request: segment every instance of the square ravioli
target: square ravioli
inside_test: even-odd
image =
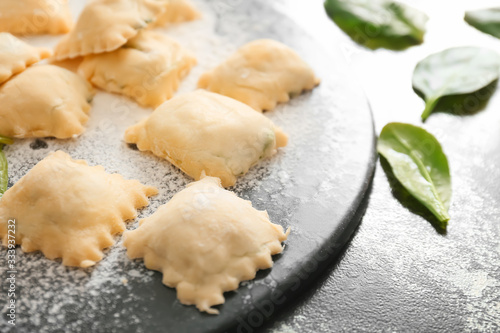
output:
[[[20,34],[24,35],[31,34],[59,34],[66,33],[72,28],[72,20],[67,0],[0,0],[0,31],[9,32],[15,34]]]
[[[125,44],[128,40],[137,35],[138,31],[145,28],[152,23],[163,10],[161,4],[155,0],[90,0],[83,10],[79,17],[75,26],[68,35],[64,36],[55,48],[54,54],[56,60],[62,60],[92,54],[108,52],[115,50]]]
[[[156,26],[160,26],[165,25],[171,23],[178,23],[182,22],[191,21],[199,18],[201,15],[199,12],[189,0],[159,0],[163,5],[165,10],[158,16],[154,24]]]
[[[196,59],[181,47],[178,43],[163,35],[152,31],[143,31],[130,40],[121,48],[112,52],[86,56],[79,67],[79,72],[89,81],[96,86],[106,91],[123,94],[135,100],[143,106],[156,107],[172,97],[182,80],[196,63]]]
[[[124,232],[124,244],[127,248],[127,253],[130,258],[143,258],[147,268],[163,272],[163,284],[177,289],[177,296],[181,303],[188,305],[194,304],[199,310],[212,314],[218,314],[218,310],[211,306],[224,303],[224,292],[237,289],[240,282],[255,278],[256,270],[269,268],[273,266],[272,256],[283,251],[282,243],[288,238],[289,230],[285,233],[281,225],[272,224],[266,211],[259,211],[252,207],[252,203],[238,197],[233,193],[221,188],[219,178],[206,177],[199,181],[189,184],[187,188],[176,194],[169,202],[162,206],[151,216],[140,221],[140,225],[136,230]]]
[[[47,49],[43,48],[32,47],[9,33],[0,33],[0,85],[14,75],[24,70],[25,68],[50,56],[51,52]]]
[[[159,107],[146,119],[127,129],[125,135],[125,142],[136,144],[141,151],[148,150],[158,156],[166,159],[190,176],[197,180],[206,175],[220,178],[224,187],[235,185],[237,177],[243,175],[255,164],[263,159],[274,155],[279,147],[287,146],[287,136],[266,117],[240,102],[221,95],[201,90],[177,96],[166,102]]]
[[[51,65],[35,65],[18,74],[0,86],[0,135],[17,138],[40,137],[54,137],[62,139],[71,137],[81,134],[85,129],[83,125],[87,122],[90,105],[94,92],[90,84],[77,74],[62,68]]]
[[[102,166],[88,166],[85,161],[72,159],[69,155],[60,150],[48,156],[40,162],[4,194],[0,202],[0,237],[4,246],[8,244],[7,220],[12,219],[16,220],[16,244],[21,244],[22,251],[29,252],[39,250],[49,259],[62,258],[62,265],[86,267],[92,266],[104,256],[101,250],[114,244],[113,235],[125,231],[125,221],[136,218],[138,208],[148,205],[148,197],[157,194],[157,188],[142,185],[138,180],[125,180],[120,174],[107,174]]]
[[[286,102],[290,99],[290,95],[299,94],[305,90],[310,90],[319,84],[320,80],[316,77],[309,65],[302,60],[298,54],[287,46],[274,40],[263,39],[253,41],[243,46],[224,62],[214,69],[203,74],[198,81],[198,87],[236,99],[259,111],[274,109],[279,102]]]

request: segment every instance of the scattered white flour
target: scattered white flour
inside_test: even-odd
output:
[[[343,114],[330,112],[342,105],[352,106],[352,94],[335,93],[340,88],[329,80],[337,75],[335,68],[328,68],[329,77],[321,77],[322,84],[313,91],[294,98],[289,102],[266,114],[290,136],[289,145],[273,157],[253,167],[248,174],[240,178],[233,190],[244,199],[251,199],[256,209],[267,209],[273,222],[293,229],[285,251],[308,252],[311,248],[307,243],[295,244],[293,240],[300,236],[317,244],[325,237],[314,224],[323,222],[305,216],[306,211],[296,212],[300,204],[324,202],[325,207],[332,203],[350,199],[350,194],[336,192],[333,185],[342,177],[351,177],[353,183],[364,181],[354,171],[349,159],[336,159],[347,146],[369,156],[371,147],[357,147],[354,138],[364,134],[359,132],[371,126],[370,116],[355,125],[347,123]],[[99,323],[105,325],[108,320],[125,326],[147,321],[152,315],[139,306],[155,299],[155,295],[147,292],[153,283],[159,283],[158,273],[145,269],[142,261],[127,259],[121,236],[117,236],[115,245],[105,251],[104,259],[89,269],[63,267],[59,261],[48,260],[39,252],[26,254],[17,248],[18,324],[19,333],[23,331],[23,327],[36,328],[37,332],[68,331],[74,332],[106,331]],[[139,212],[139,218],[128,224],[128,229],[136,228],[139,219],[148,216],[192,181],[168,162],[149,153],[135,150],[122,140],[126,128],[149,115],[152,110],[143,108],[125,97],[99,91],[95,98],[86,132],[78,138],[67,140],[44,139],[49,148],[32,149],[33,139],[19,140],[5,149],[9,163],[10,186],[16,182],[51,151],[64,150],[74,158],[86,160],[90,165],[103,165],[108,173],[119,173],[128,179],[137,179],[145,184],[159,187],[160,193],[151,199],[148,207]],[[160,29],[180,43],[197,57],[198,64],[180,86],[179,93],[193,90],[201,73],[217,65],[244,43],[257,38],[283,36],[282,41],[298,51],[320,76],[324,73],[325,59],[314,49],[315,43],[308,37],[279,31],[274,22],[258,25],[242,16],[226,17],[223,23],[217,18],[224,11],[232,9],[222,1],[207,2],[195,1],[204,16],[201,20]],[[32,45],[54,46],[60,36],[25,38]],[[270,288],[276,287],[277,282],[271,278],[263,278],[254,283]],[[75,17],[84,2],[70,1]],[[287,268],[294,266],[285,255],[278,261]],[[3,314],[0,320],[0,332],[8,327]],[[338,170],[349,170],[340,174],[330,172],[333,162]],[[6,276],[6,264],[0,264],[0,276]],[[104,310],[116,319],[99,317]],[[316,162],[324,156],[328,156],[324,163]],[[252,300],[245,294],[245,304]],[[344,107],[344,113],[355,112]],[[251,288],[254,282],[243,284]],[[169,290],[170,295],[175,295],[175,290]],[[237,0],[233,5],[245,3]],[[0,302],[4,305],[2,292]],[[361,90],[358,97],[363,100]]]

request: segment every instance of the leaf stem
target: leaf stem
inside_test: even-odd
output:
[[[449,221],[450,217],[445,207],[440,203],[439,203],[442,207],[442,209],[438,210],[430,210],[433,211],[440,222],[444,224],[445,227],[448,221]]]
[[[424,110],[421,116],[423,123],[428,118],[434,109],[439,99],[440,98],[430,98],[427,102],[426,100],[426,105]]]

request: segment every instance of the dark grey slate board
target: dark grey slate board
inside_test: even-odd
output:
[[[218,307],[221,315],[215,316],[200,313],[192,306],[184,306],[177,301],[175,291],[161,284],[161,273],[146,271],[141,261],[129,261],[120,242],[107,252],[107,257],[94,268],[83,270],[62,267],[59,263],[45,259],[41,254],[24,254],[18,249],[18,271],[19,302],[17,332],[222,332],[226,331],[253,332],[279,309],[302,291],[329,265],[349,239],[363,212],[376,160],[374,131],[369,107],[361,89],[352,78],[341,53],[326,54],[315,40],[306,34],[291,20],[276,11],[264,0],[251,1],[238,1],[236,6],[220,6],[220,2],[206,2],[205,6],[216,14],[215,33],[225,39],[248,41],[259,38],[272,38],[283,42],[295,49],[311,64],[322,81],[321,86],[266,114],[290,134],[290,145],[273,158],[259,165],[239,181],[233,190],[243,198],[251,200],[256,208],[268,210],[272,221],[292,229],[283,254],[274,257],[275,264],[272,269],[259,272],[255,280],[244,283],[237,291],[226,293],[226,303]],[[140,217],[148,216],[160,205],[164,203],[190,180],[162,159],[131,149],[120,140],[122,134],[109,135],[106,131],[110,125],[97,116],[99,121],[90,122],[88,131],[80,138],[71,142],[20,140],[5,151],[12,166],[10,175],[14,183],[51,150],[63,149],[76,158],[86,159],[90,164],[103,164],[109,172],[119,172],[128,178],[139,178],[142,182],[160,187],[160,196],[152,198],[150,207],[142,211]],[[110,109],[118,109],[122,103],[133,103],[105,94],[96,99],[95,109],[100,109],[112,102]],[[0,328],[3,332],[9,328],[2,314]],[[0,265],[0,274],[5,276],[5,265]]]

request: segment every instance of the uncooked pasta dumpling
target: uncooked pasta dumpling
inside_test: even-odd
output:
[[[148,205],[148,197],[158,193],[156,188],[143,185],[136,180],[125,180],[120,174],[107,174],[102,166],[89,167],[85,161],[73,159],[61,150],[51,154],[41,161],[11,188],[7,190],[0,201],[0,235],[3,245],[7,246],[7,220],[15,220],[16,230],[16,244],[21,244],[22,250],[28,252],[39,250],[49,259],[62,258],[63,265],[86,267],[92,266],[104,256],[101,250],[114,244],[113,235],[125,231],[125,221],[136,217],[138,208]]]
[[[84,130],[84,125],[89,117],[90,105],[94,92],[91,86],[82,77],[67,70],[53,65],[36,65],[28,68],[0,86],[0,135],[19,138],[36,137],[54,137],[62,139],[69,138],[81,134]]]
[[[9,32],[15,34],[59,34],[66,33],[72,28],[72,21],[67,0],[0,0],[0,31]]]
[[[267,211],[259,211],[253,208],[251,202],[239,198],[233,193],[221,188],[219,178],[206,177],[199,181],[189,184],[187,188],[178,193],[166,204],[162,206],[151,216],[142,220],[136,230],[124,232],[124,244],[127,248],[127,253],[130,258],[143,258],[147,268],[163,272],[163,284],[177,289],[177,296],[181,303],[188,305],[194,304],[199,310],[214,314],[219,312],[211,306],[224,303],[223,292],[237,289],[241,281],[253,279],[257,270],[270,268],[273,264],[271,256],[283,251],[281,243],[286,240],[288,235],[281,226],[271,223]]]
[[[143,31],[130,40],[121,48],[112,52],[86,56],[79,68],[80,73],[96,86],[110,92],[121,93],[134,99],[139,103],[145,106],[156,107],[171,97],[178,88],[181,79],[185,77],[196,63],[196,59],[181,47],[178,43],[163,35],[152,31]]]
[[[309,65],[303,61],[297,53],[285,45],[273,40],[264,39],[251,42],[243,46],[227,60],[214,69],[203,74],[199,79],[198,87],[236,99],[259,111],[274,109],[278,102],[286,102],[290,99],[290,95],[299,94],[305,90],[311,90],[320,82]]]
[[[155,0],[90,0],[83,10],[75,26],[69,34],[63,37],[55,49],[55,56],[56,60],[60,60],[98,53],[109,52],[117,49],[126,43],[128,40],[137,35],[138,31],[146,27],[155,20],[156,16],[160,14],[163,10],[161,5]]]
[[[27,67],[37,62],[50,56],[51,52],[47,49],[43,48],[32,47],[9,33],[0,33],[0,85],[12,76],[22,71]]]
[[[190,0],[157,0],[162,3],[165,9],[157,18],[155,22],[156,26],[164,25],[170,23],[177,23],[195,20],[201,16]]]
[[[246,105],[235,100],[221,95],[201,90],[197,91],[177,96],[166,102],[159,107],[146,119],[127,129],[125,136],[126,142],[137,144],[138,149],[151,151],[156,155],[166,159],[195,179],[199,180],[203,172],[207,175],[220,178],[224,187],[235,185],[236,177],[245,174],[251,167],[262,159],[274,155],[278,147],[284,147],[287,143],[287,136],[267,118],[261,114],[256,112]]]

